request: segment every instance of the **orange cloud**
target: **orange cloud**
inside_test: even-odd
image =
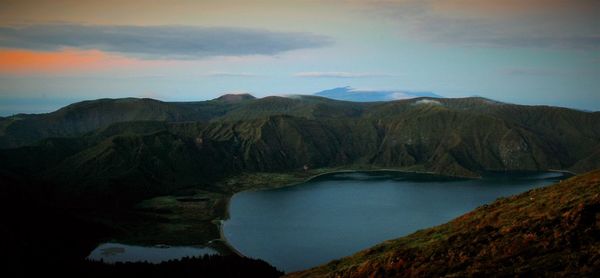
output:
[[[42,52],[14,49],[5,49],[0,51],[0,74],[14,74],[18,75],[27,74],[35,74],[72,73],[84,71],[99,71],[123,67],[135,66],[136,64],[143,63],[143,61],[118,56],[95,50],[81,50],[67,49],[58,51],[46,52]]]

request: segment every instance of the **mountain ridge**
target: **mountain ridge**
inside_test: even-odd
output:
[[[236,119],[243,119],[247,116],[256,117],[258,113],[249,110],[256,109],[265,111],[264,115],[285,114],[306,117],[314,117],[323,115],[310,115],[310,111],[299,108],[295,111],[286,110],[276,106],[310,106],[314,109],[346,110],[350,113],[359,113],[374,107],[394,106],[422,101],[429,102],[421,104],[433,104],[437,102],[447,104],[449,99],[461,104],[454,104],[453,108],[460,109],[479,109],[481,113],[489,105],[553,110],[574,111],[587,114],[598,115],[600,112],[585,112],[562,107],[517,105],[498,102],[479,97],[471,97],[454,99],[418,97],[416,98],[374,103],[360,103],[334,100],[317,96],[303,95],[299,97],[284,97],[272,96],[258,99],[248,94],[234,95],[228,94],[220,97],[237,96],[242,98],[236,101],[223,101],[216,100],[188,102],[166,102],[148,98],[129,98],[88,100],[68,105],[56,111],[42,114],[21,114],[0,118],[0,148],[10,148],[32,144],[44,138],[62,136],[78,136],[93,130],[106,127],[114,123],[141,120],[174,122],[197,121],[209,121],[221,118],[229,119],[236,118],[232,115],[246,113],[246,115],[239,115]],[[79,120],[80,124],[73,124]]]
[[[216,100],[209,101],[168,103],[147,99],[100,100],[75,104],[56,112],[22,120],[8,119],[1,122],[0,145],[1,176],[22,179],[24,184],[53,184],[44,186],[57,190],[57,196],[68,192],[74,200],[102,192],[122,203],[130,203],[145,197],[167,194],[185,188],[210,188],[213,182],[241,172],[296,172],[308,169],[349,167],[367,169],[384,168],[428,172],[451,176],[476,177],[487,171],[539,171],[559,169],[581,172],[594,169],[600,141],[600,113],[587,113],[569,109],[539,106],[523,106],[493,102],[480,98],[445,99],[419,98],[389,102],[362,103],[332,100],[315,96],[300,97],[244,98],[233,102]],[[10,149],[16,142],[20,147]]]

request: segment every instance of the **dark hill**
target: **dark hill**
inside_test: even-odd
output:
[[[0,138],[4,147],[38,142],[18,148],[0,150],[0,175],[28,185],[42,184],[55,195],[92,204],[99,194],[116,203],[127,203],[147,197],[170,193],[183,188],[207,188],[216,180],[244,172],[298,172],[305,168],[350,168],[366,169],[387,168],[431,172],[454,176],[476,177],[487,171],[533,171],[561,169],[583,172],[596,168],[600,144],[600,114],[546,106],[523,106],[501,103],[481,98],[447,99],[420,98],[390,102],[364,103],[337,101],[315,96],[273,97],[226,102],[220,100],[170,103],[146,99],[101,100],[78,103],[49,114],[4,118]]]
[[[125,99],[104,99],[80,102],[70,105],[51,113],[35,115],[15,116],[4,119],[0,127],[0,146],[5,148],[32,144],[42,139],[50,137],[63,137],[78,136],[90,131],[106,127],[117,122],[140,121],[150,120],[155,121],[168,121],[166,122],[189,120],[208,120],[211,116],[212,107],[206,107],[202,109],[197,109],[193,106],[179,103],[168,103],[150,99],[142,99],[129,98]]]
[[[223,95],[215,99],[217,100],[227,102],[237,102],[245,100],[255,99],[255,97],[249,94],[243,93],[245,94],[229,94]]]
[[[595,171],[545,188],[537,189],[516,196],[500,199],[489,205],[485,205],[446,224],[423,230],[402,238],[391,240],[348,257],[333,261],[328,264],[305,271],[290,274],[289,277],[484,277],[547,276],[592,277],[600,272],[600,171]]]
[[[103,99],[81,102],[70,105],[51,113],[43,114],[22,114],[0,119],[0,148],[12,148],[21,146],[32,145],[43,139],[51,137],[67,137],[80,136],[88,132],[107,127],[115,123],[138,121],[187,122],[206,122],[216,120],[238,120],[283,114],[304,117],[334,117],[355,113],[358,105],[347,102],[341,102],[318,97],[303,97],[299,98],[271,97],[256,99],[250,95],[226,95],[214,100],[194,102],[165,102],[149,99],[126,98],[122,99]]]

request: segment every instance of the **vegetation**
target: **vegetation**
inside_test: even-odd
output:
[[[516,196],[500,199],[490,205],[485,205],[446,224],[423,230],[402,238],[391,240],[348,257],[305,271],[290,274],[289,277],[425,277],[518,276],[572,276],[585,277],[600,272],[600,170],[566,180],[552,186],[532,190]]]
[[[459,175],[475,175],[485,170],[497,170],[558,168],[566,169],[587,158],[597,150],[600,136],[598,120],[600,113],[590,113],[554,107],[513,105],[495,102],[480,98],[450,99],[439,99],[423,102],[427,98],[379,103],[354,103],[307,96],[295,98],[271,97],[256,99],[249,96],[233,96],[229,95],[212,101],[185,103],[169,103],[146,99],[105,99],[74,104],[52,113],[37,115],[19,115],[0,119],[0,148],[35,145],[45,138],[68,137],[85,137],[86,147],[109,148],[111,144],[103,141],[115,136],[122,140],[133,140],[128,147],[136,147],[140,136],[170,136],[190,144],[178,147],[193,149],[200,146],[214,148],[205,154],[216,152],[230,159],[239,159],[234,164],[237,170],[292,170],[308,163],[311,168],[357,164],[397,167],[420,165],[431,171]],[[293,158],[299,151],[307,152],[298,159]]]
[[[227,208],[230,196],[235,192],[285,186],[304,181],[314,176],[332,170],[326,169],[291,174],[265,173],[244,173],[215,183],[214,187],[224,191],[229,189],[231,193],[212,192],[192,189],[178,192],[178,195],[166,195],[144,200],[136,204],[133,208],[125,210],[121,213],[122,217],[117,218],[111,215],[97,215],[96,218],[103,221],[103,223],[117,231],[111,237],[118,242],[136,244],[203,245],[207,244],[225,254],[233,252],[221,239],[219,228],[221,220],[229,218]]]
[[[109,264],[86,260],[79,260],[73,263],[66,265],[49,264],[43,261],[28,261],[22,271],[18,271],[13,274],[20,275],[39,274],[39,270],[44,269],[46,274],[63,275],[74,275],[80,277],[109,277],[113,276],[152,277],[254,277],[281,277],[283,273],[262,260],[248,258],[236,256],[207,255],[197,258],[185,258],[163,262],[156,264],[142,262],[130,263],[121,263]]]
[[[36,232],[55,225],[49,219],[67,228],[66,223],[85,223],[77,226],[86,230],[64,239],[63,246],[45,246],[47,250],[63,249],[70,251],[56,257],[85,256],[100,240],[115,239],[131,243],[208,244],[226,253],[227,247],[217,240],[220,236],[217,224],[227,216],[228,198],[236,192],[292,184],[331,170],[348,169],[390,169],[436,173],[451,176],[477,177],[488,171],[533,171],[553,169],[566,169],[581,173],[598,167],[600,149],[600,114],[543,106],[524,106],[500,103],[480,98],[434,99],[422,98],[389,102],[355,103],[308,96],[288,98],[280,97],[255,98],[249,95],[228,95],[214,100],[201,102],[162,102],[150,99],[104,99],[73,104],[52,113],[36,115],[18,115],[0,118],[0,173],[3,214],[8,214],[5,229],[17,249],[33,252],[37,245],[47,245],[52,239]],[[58,230],[47,234],[61,238],[71,232]],[[26,211],[15,218],[14,209]],[[443,239],[445,234],[441,230],[435,238]],[[29,237],[41,239],[31,243]],[[45,223],[31,227],[30,223]]]
[[[74,104],[52,113],[39,115],[21,115],[1,119],[0,146],[31,145],[0,150],[0,177],[12,180],[11,186],[31,194],[42,191],[55,202],[92,207],[129,207],[144,199],[196,189],[226,195],[248,187],[241,185],[239,189],[215,185],[243,173],[267,172],[271,175],[292,175],[314,169],[329,168],[386,168],[430,172],[453,176],[477,177],[487,171],[529,171],[561,169],[583,172],[594,168],[600,142],[600,113],[589,113],[560,108],[522,106],[499,103],[479,98],[429,100],[425,98],[381,103],[359,103],[336,101],[318,97],[281,98],[275,97],[257,99],[247,96],[226,96],[212,101],[189,103],[168,103],[145,99],[124,99],[91,101]]]

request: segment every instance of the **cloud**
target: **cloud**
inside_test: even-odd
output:
[[[563,71],[554,69],[531,68],[530,68],[508,68],[506,69],[500,70],[503,74],[511,76],[557,76],[565,74],[567,72]]]
[[[0,27],[0,47],[4,48],[23,49],[42,51],[51,51],[69,48],[88,50],[92,49],[150,59],[161,59],[165,58],[176,59],[200,58],[214,56],[274,55],[287,51],[301,49],[323,47],[331,44],[332,40],[328,37],[309,33],[277,32],[259,29],[223,27],[206,27],[167,25],[159,26],[84,25],[63,24],[54,25],[34,25],[6,27]]]
[[[545,25],[541,22],[518,18],[508,21],[501,19],[484,19],[454,18],[439,16],[414,26],[414,31],[424,38],[435,42],[468,45],[494,47],[521,47],[588,50],[600,48],[600,33],[590,32],[583,32],[583,30],[572,31],[564,31],[559,29],[566,29],[567,23],[560,28],[553,23]]]
[[[357,72],[304,72],[300,72],[293,75],[296,77],[311,78],[357,78],[380,77],[393,77],[396,75],[389,74],[375,73],[361,72],[363,73]]]
[[[79,73],[85,71],[94,71],[130,67],[140,63],[136,60],[123,57],[113,56],[98,50],[65,50],[50,52],[41,52],[25,50],[8,50],[6,51],[0,51],[0,74],[5,75],[40,74],[73,73]],[[147,65],[150,61],[144,61]]]
[[[413,105],[436,105],[440,106],[443,104],[440,101],[428,99],[422,99],[413,103]]]
[[[441,43],[491,47],[514,47],[595,50],[600,48],[600,31],[597,18],[600,7],[600,1],[594,0],[531,0],[527,1],[517,0],[495,1],[465,0],[423,0],[379,1],[372,0],[361,4],[362,10],[368,11],[370,16],[377,16],[397,23],[399,32],[424,40]]]
[[[239,72],[211,72],[209,73],[203,74],[203,76],[214,77],[258,77],[262,75],[260,75],[251,73]]]
[[[542,77],[546,78],[549,77],[553,78],[558,77],[564,77],[568,76],[571,77],[594,76],[598,76],[598,70],[591,68],[582,67],[580,68],[531,68],[516,67],[512,68],[499,69],[499,72],[504,75],[508,76],[519,77]]]
[[[437,98],[442,96],[429,92],[417,92],[390,90],[357,89],[347,86],[345,87],[339,87],[315,93],[318,96],[341,100],[369,102],[372,101],[383,101],[405,99],[420,97],[430,97]]]

